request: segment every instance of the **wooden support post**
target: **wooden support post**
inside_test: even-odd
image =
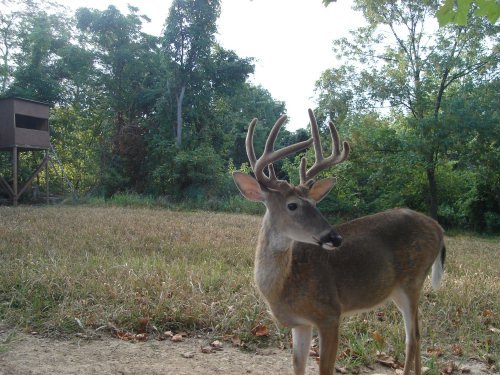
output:
[[[46,203],[49,204],[49,176],[48,165],[49,157],[48,150],[45,150],[45,179],[46,199]]]
[[[48,162],[48,157],[45,157],[39,166],[38,166],[18,192],[18,196],[20,197],[26,190],[30,185],[32,181],[35,177],[37,174],[41,172],[43,168],[45,168]]]
[[[13,188],[13,196],[12,198],[13,202],[12,202],[14,206],[17,206],[18,202],[18,151],[16,146],[14,146],[12,152],[12,166]]]

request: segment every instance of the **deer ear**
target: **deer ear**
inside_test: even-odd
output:
[[[314,201],[319,202],[329,193],[336,181],[336,178],[332,177],[333,178],[329,178],[323,179],[318,181],[313,184],[309,191],[309,197],[314,200]]]
[[[262,189],[258,181],[251,176],[240,172],[233,172],[233,177],[234,181],[242,195],[249,200],[253,201],[262,202],[265,200],[265,193]]]

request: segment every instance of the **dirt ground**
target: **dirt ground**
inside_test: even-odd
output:
[[[0,375],[74,375],[107,374],[126,375],[138,374],[151,375],[159,374],[166,375],[231,374],[238,375],[242,374],[261,375],[273,374],[284,375],[293,375],[290,350],[271,349],[259,350],[255,353],[244,352],[226,342],[222,343],[222,348],[211,353],[203,353],[202,348],[210,347],[212,340],[208,337],[190,337],[180,342],[150,340],[143,342],[121,340],[107,335],[91,339],[74,337],[63,339],[45,338],[33,335],[0,331]],[[374,369],[363,368],[360,373],[397,374],[394,370],[377,365]],[[468,374],[482,374],[487,373],[481,363],[470,365]],[[318,374],[318,367],[314,358],[309,358],[307,375]]]

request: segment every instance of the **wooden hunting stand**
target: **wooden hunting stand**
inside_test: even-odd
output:
[[[45,168],[45,183],[46,199],[48,204],[49,198],[48,167],[49,155],[48,151],[50,147],[49,130],[48,120],[49,116],[49,106],[46,104],[30,100],[18,98],[9,98],[5,99],[0,99],[0,151],[11,153],[12,171],[11,177],[12,185],[0,174],[0,187],[8,193],[14,206],[17,204],[20,197],[30,185],[33,179]],[[44,157],[42,161],[22,186],[18,186],[19,153],[26,151],[39,151],[44,153]]]

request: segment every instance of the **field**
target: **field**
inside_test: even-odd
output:
[[[259,348],[290,347],[290,333],[270,320],[264,303],[254,287],[252,271],[255,239],[260,223],[260,216],[203,212],[178,212],[163,209],[89,206],[0,207],[0,327],[51,338],[77,335],[88,337],[106,332],[124,339],[157,340],[167,331],[200,334],[236,341],[242,350],[254,351]],[[443,287],[435,293],[426,282],[420,308],[423,364],[435,373],[452,369],[466,369],[470,361],[480,362],[490,372],[499,370],[500,352],[500,264],[499,260],[500,242],[496,239],[462,235],[446,237],[448,254]],[[390,304],[369,313],[347,318],[343,321],[339,366],[350,371],[376,362],[382,352],[396,362],[404,359],[404,328],[399,312]]]

